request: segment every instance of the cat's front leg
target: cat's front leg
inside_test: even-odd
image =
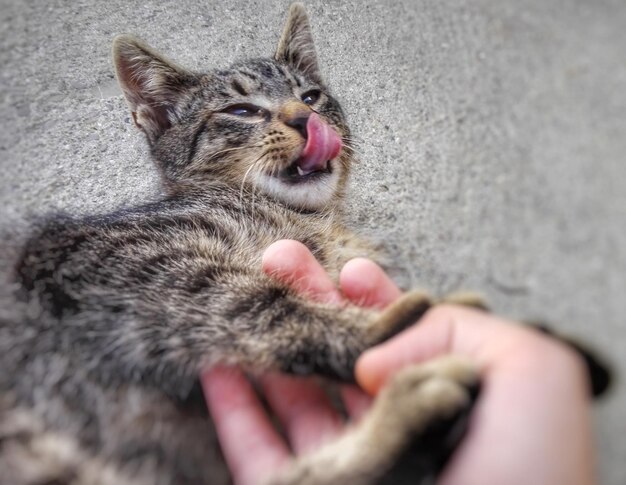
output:
[[[273,369],[299,375],[318,374],[346,381],[353,381],[353,370],[357,357],[368,348],[383,341],[419,319],[432,303],[427,296],[417,292],[408,293],[381,312],[361,308],[348,304],[341,306],[314,302],[300,295],[285,285],[257,271],[240,268],[226,268],[218,270],[205,271],[197,278],[166,285],[172,278],[158,278],[164,285],[130,289],[136,294],[124,305],[111,306],[110,299],[100,299],[90,307],[89,318],[99,322],[98,346],[89,345],[90,349],[115,349],[115,359],[97,359],[107,364],[98,367],[104,376],[119,375],[153,384],[162,389],[181,395],[191,388],[200,370],[219,363],[240,365],[254,372],[262,372]],[[92,334],[78,334],[74,331],[71,335],[80,345],[91,344],[83,341]],[[163,268],[162,272],[170,273],[169,268]],[[101,334],[109,340],[103,342]]]
[[[298,459],[285,472],[269,481],[267,485],[314,485],[345,484],[355,485],[418,484],[437,475],[459,442],[467,426],[469,412],[475,399],[478,386],[477,371],[468,361],[453,357],[444,357],[424,364],[409,367],[397,374],[380,393],[370,410],[359,423],[340,438],[310,455]]]
[[[331,316],[330,321],[310,322],[298,328],[277,354],[278,366],[282,371],[298,375],[317,374],[350,382],[354,380],[353,372],[356,359],[364,350],[389,338],[415,322],[432,306],[431,297],[421,292],[415,291],[407,293],[380,312],[349,306],[338,308],[306,302],[314,314],[321,316],[330,308]]]

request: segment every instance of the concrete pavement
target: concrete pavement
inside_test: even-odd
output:
[[[349,209],[351,223],[385,245],[393,261],[393,274],[405,286],[420,286],[443,292],[469,287],[484,292],[498,312],[515,317],[542,319],[603,349],[622,371],[626,371],[626,72],[626,5],[623,1],[543,0],[337,2],[307,1],[324,73],[351,119],[355,134],[361,141],[361,164],[356,168]],[[113,35],[132,32],[190,69],[225,64],[239,57],[268,55],[274,50],[289,2],[252,0],[218,1],[20,1],[1,1],[0,16],[0,233],[12,235],[0,254],[0,266],[5,269],[30,218],[53,211],[93,213],[139,203],[157,195],[157,181],[142,136],[135,129],[114,78],[109,52]],[[596,410],[602,484],[626,484],[626,390],[621,385]]]

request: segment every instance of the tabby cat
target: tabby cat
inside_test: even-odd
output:
[[[114,40],[113,57],[118,79],[137,127],[145,134],[167,195],[157,202],[103,216],[52,218],[30,238],[15,269],[20,305],[0,319],[0,483],[13,485],[56,484],[142,484],[229,483],[198,383],[199,370],[221,362],[256,370],[273,369],[300,375],[316,374],[351,382],[355,360],[361,352],[415,321],[431,304],[422,294],[410,293],[382,313],[350,306],[340,308],[310,301],[261,272],[261,253],[278,239],[295,239],[307,246],[326,270],[335,277],[347,261],[356,256],[376,257],[370,246],[343,226],[342,205],[354,154],[345,116],[320,75],[308,19],[301,4],[293,4],[274,58],[243,60],[226,69],[197,74],[176,65],[133,37],[122,35]],[[380,396],[367,416],[341,439],[294,463],[269,481],[274,484],[330,484],[417,483],[437,472],[456,443],[477,388],[475,371],[466,363],[447,358],[402,372]]]

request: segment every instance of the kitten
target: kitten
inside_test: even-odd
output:
[[[254,370],[276,369],[295,374],[319,374],[350,382],[355,360],[362,351],[416,320],[431,304],[426,296],[412,292],[382,313],[349,306],[340,308],[309,301],[261,272],[261,253],[278,239],[295,239],[305,244],[330,274],[336,277],[343,264],[355,256],[376,256],[372,248],[343,225],[342,204],[354,153],[344,114],[321,78],[306,12],[300,4],[293,4],[274,58],[242,61],[226,69],[196,75],[171,62],[135,38],[125,35],[115,38],[113,49],[114,68],[136,124],[145,134],[168,195],[158,202],[108,215],[83,218],[55,217],[28,240],[15,272],[21,306],[0,316],[0,445],[0,483],[23,484],[58,483],[224,483],[228,480],[197,380],[200,370],[216,363],[234,363]],[[422,445],[429,423],[452,425],[467,414],[476,378],[470,365],[449,359],[401,374],[358,426],[340,440],[297,462],[269,481],[273,483],[374,483],[389,475],[410,447]],[[412,467],[417,476],[433,474],[452,447],[441,448],[446,432]],[[439,386],[421,386],[433,377]],[[381,432],[389,436],[381,446]]]
[[[145,134],[167,195],[158,202],[102,216],[52,219],[28,241],[15,270],[24,315],[2,316],[0,354],[3,371],[0,380],[0,483],[23,484],[56,483],[227,483],[227,478],[197,380],[200,370],[216,363],[237,364],[256,371],[274,369],[295,374],[317,374],[351,382],[355,360],[361,352],[414,322],[431,304],[426,296],[412,292],[382,313],[350,306],[340,308],[309,301],[261,272],[261,253],[279,238],[301,240],[335,279],[345,262],[357,256],[376,257],[373,249],[343,225],[342,205],[354,154],[350,133],[342,109],[321,78],[307,16],[301,4],[293,4],[274,58],[241,61],[226,69],[196,75],[171,62],[135,38],[123,35],[114,40],[113,57],[118,79],[138,128]],[[449,359],[401,374],[356,429],[273,478],[271,483],[375,483],[397,471],[407,450],[422,446],[420,458],[409,465],[414,478],[434,473],[452,448],[444,444],[447,434],[429,448],[424,443],[430,423],[450,428],[467,414],[477,379],[470,365]],[[433,377],[440,385],[421,386]]]
[[[301,240],[335,279],[345,262],[357,256],[376,257],[372,247],[343,226],[342,205],[354,154],[349,130],[343,112],[320,75],[308,19],[301,4],[293,4],[274,58],[240,61],[229,68],[196,75],[171,62],[135,38],[124,35],[114,39],[113,55],[117,76],[137,127],[145,134],[167,194],[161,201],[107,215],[83,218],[55,217],[30,238],[15,269],[20,303],[0,315],[0,484],[139,484],[229,483],[197,380],[200,370],[217,363],[237,364],[256,371],[276,369],[295,374],[317,374],[351,382],[355,360],[362,351],[398,332],[426,312],[431,300],[419,293],[409,293],[382,313],[347,305],[340,308],[309,301],[261,272],[261,253],[279,238]],[[269,481],[278,484],[354,484],[418,482],[437,473],[458,441],[477,388],[476,374],[468,363],[448,358],[404,371],[383,391],[364,420],[339,440],[298,461]]]

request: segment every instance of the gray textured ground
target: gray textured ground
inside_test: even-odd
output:
[[[398,2],[308,2],[324,70],[350,116],[356,133],[362,140],[362,164],[358,167],[350,201],[351,220],[372,236],[385,241],[397,264],[396,277],[405,285],[423,285],[443,292],[466,286],[484,291],[498,311],[512,316],[545,318],[605,349],[620,369],[626,371],[626,179],[626,6],[622,0],[406,1]],[[113,77],[108,48],[115,33],[133,32],[190,68],[221,65],[241,56],[263,56],[273,51],[287,3],[266,1],[71,1],[25,2],[1,0],[0,90],[0,231],[22,234],[25,218],[59,209],[80,213],[101,212],[146,200],[156,194],[156,180],[142,137],[135,131]],[[626,484],[626,390],[620,385],[611,398],[597,408],[599,457],[603,484]],[[4,267],[12,245],[4,244],[0,259]]]

